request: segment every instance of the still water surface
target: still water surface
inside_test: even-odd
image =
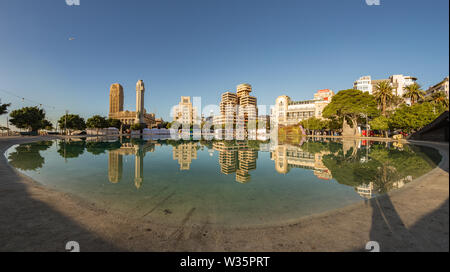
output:
[[[105,209],[110,209],[130,217],[140,218],[156,223],[168,225],[192,225],[217,224],[224,227],[238,227],[282,224],[295,221],[302,217],[342,207],[399,188],[436,167],[441,158],[437,151],[430,148],[392,143],[372,142],[353,140],[343,142],[338,140],[309,140],[303,139],[299,142],[280,142],[276,144],[256,141],[189,141],[118,139],[101,140],[88,138],[39,142],[13,146],[6,153],[9,163],[18,170],[45,185],[86,199]]]

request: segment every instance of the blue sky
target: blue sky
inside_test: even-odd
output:
[[[335,91],[351,88],[354,80],[364,75],[370,75],[374,78],[385,78],[393,74],[415,75],[424,89],[449,75],[449,0],[380,0],[381,6],[367,6],[364,0],[283,0],[279,1],[251,0],[80,0],[80,6],[67,6],[65,0],[0,0],[0,99],[13,103],[12,109],[42,103],[50,119],[54,122],[67,109],[86,118],[94,114],[108,115],[109,85],[119,81],[125,88],[125,109],[135,110],[135,84],[138,79],[145,80],[146,90],[145,109],[168,120],[170,107],[179,101],[180,96],[201,96],[203,104],[218,104],[220,93],[235,90],[236,85],[246,82],[252,85],[259,104],[271,105],[278,95],[285,94],[296,100],[312,98],[314,92],[320,89],[329,88]],[[29,99],[23,101],[1,90]],[[5,115],[0,117],[0,125],[6,125]]]

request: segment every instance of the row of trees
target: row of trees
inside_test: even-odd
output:
[[[108,118],[108,119],[104,117],[99,115],[95,115],[89,118],[85,122],[84,118],[83,118],[76,114],[68,114],[61,116],[58,122],[58,127],[62,129],[75,130],[83,130],[87,128],[91,129],[95,129],[97,130],[106,128],[113,127],[120,129],[122,126],[120,120]]]
[[[430,96],[425,96],[425,92],[421,90],[420,85],[414,84],[406,87],[406,91],[403,97],[396,96],[393,92],[392,86],[386,80],[376,84],[373,96],[368,93],[353,89],[340,91],[333,98],[332,102],[324,109],[322,114],[326,119],[319,119],[315,117],[299,122],[304,128],[313,132],[320,130],[335,131],[339,130],[352,129],[352,135],[357,135],[357,128],[360,124],[364,126],[369,125],[371,129],[383,131],[387,134],[387,130],[401,130],[409,133],[420,129],[434,120],[441,114],[449,108],[449,102],[444,92],[435,93]],[[410,99],[410,105],[406,105],[403,98],[406,98]]]
[[[53,124],[46,119],[46,114],[43,109],[36,107],[25,107],[12,111],[10,114],[11,119],[9,121],[11,124],[20,129],[25,129],[34,132],[44,129],[47,130],[53,130],[54,128]],[[95,115],[85,121],[83,118],[76,114],[67,114],[62,116],[61,116],[57,123],[60,129],[77,130],[83,130],[87,128],[96,129],[101,129],[111,127],[121,128],[122,125],[119,119],[108,119],[99,115]],[[0,104],[0,115],[6,114],[8,107],[12,104]]]
[[[120,120],[108,118],[98,115],[94,115],[86,120],[79,115],[75,114],[65,114],[58,119],[57,126],[62,130],[74,131],[79,130],[85,130],[86,128],[99,130],[101,129],[113,127],[121,129],[143,130],[146,126],[143,124],[135,124],[130,126],[122,124]],[[11,119],[9,120],[11,124],[20,129],[25,129],[32,132],[36,132],[39,130],[54,130],[54,127],[52,123],[46,119],[46,114],[43,109],[36,107],[25,107],[12,111],[10,114]],[[0,104],[0,115],[6,114],[10,104]],[[170,123],[165,122],[158,127],[170,127]]]

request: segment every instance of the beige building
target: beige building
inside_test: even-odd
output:
[[[323,90],[319,90],[314,96],[314,100],[296,101],[292,101],[290,97],[285,95],[280,96],[276,99],[274,108],[272,110],[272,119],[276,125],[295,125],[304,120],[314,117],[318,118],[322,118],[322,114],[323,110],[331,101],[334,94],[333,90],[325,89]]]
[[[257,101],[256,97],[250,95],[252,88],[250,84],[245,83],[238,85],[236,93],[228,92],[223,93],[221,97],[220,108],[220,113],[218,116],[214,116],[214,120],[213,121],[214,125],[234,125],[238,124],[243,126],[247,126],[249,122],[253,120],[256,121],[258,116]]]
[[[180,166],[180,170],[189,170],[191,164],[193,160],[197,159],[197,150],[198,144],[193,142],[181,144],[178,145],[173,147],[173,160],[177,160]]]
[[[434,93],[440,92],[444,92],[446,95],[447,99],[449,99],[449,77],[447,76],[446,78],[437,84],[431,87],[426,91],[427,95],[431,95]]]
[[[123,88],[120,84],[116,83],[112,84],[110,88],[110,103],[109,118],[121,120],[120,121],[124,124],[130,125],[142,123],[146,125],[151,128],[155,123],[155,115],[147,113],[144,107],[144,103],[145,89],[143,81],[139,80],[136,85],[136,111],[124,111],[124,95]]]
[[[182,124],[194,125],[195,124],[200,124],[201,120],[196,107],[193,107],[192,103],[191,102],[191,98],[188,96],[182,96],[179,104],[173,107],[173,113],[172,111],[173,120],[178,122]]]
[[[218,125],[231,124],[231,125],[236,124],[237,118],[237,113],[238,99],[236,94],[231,92],[226,92],[221,95],[220,110],[220,115],[214,116],[213,119],[213,123],[214,125]]]

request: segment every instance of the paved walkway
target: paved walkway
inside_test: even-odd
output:
[[[4,155],[0,156],[0,251],[64,251],[66,242],[74,240],[80,243],[82,251],[364,251],[367,241],[378,241],[382,251],[449,251],[449,177],[448,144],[426,143],[421,144],[436,147],[443,155],[443,160],[437,168],[399,190],[395,191],[384,196],[337,210],[301,219],[296,223],[279,227],[236,229],[219,229],[207,224],[195,227],[188,227],[181,224],[174,228],[163,226],[144,220],[136,221],[110,210],[98,207],[86,200],[49,189],[18,173],[8,165]],[[13,144],[52,138],[53,137],[9,137],[0,139],[0,150],[2,154]]]

